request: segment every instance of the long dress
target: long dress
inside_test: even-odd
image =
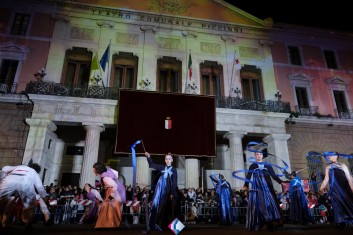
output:
[[[217,205],[219,210],[220,216],[220,220],[221,224],[231,225],[235,222],[234,221],[233,211],[231,206],[231,202],[235,196],[231,188],[231,185],[226,180],[222,179],[218,179],[218,180],[211,175],[210,176],[211,180],[218,184],[216,186],[215,184],[215,189],[218,195],[219,195]]]
[[[265,224],[270,225],[277,223],[277,225],[282,225],[283,217],[275,191],[272,182],[271,177],[280,184],[282,181],[275,173],[273,169],[270,165],[266,165],[262,163],[254,163],[249,166],[249,171],[246,176],[247,180],[250,180],[252,176],[252,182],[251,189],[248,196],[248,202],[246,220],[246,228],[249,230],[253,230],[257,231],[261,229]],[[244,186],[248,187],[249,182],[246,182]]]
[[[353,193],[345,173],[342,169],[343,164],[339,163],[332,163],[327,167],[329,172],[329,180],[330,190],[329,195],[331,198],[335,224],[353,224]]]
[[[87,207],[86,205],[85,211],[83,215],[80,220],[80,222],[87,223],[94,223],[97,217],[99,206],[99,201],[103,202],[103,200],[99,192],[95,189],[91,188],[88,193],[87,192],[86,198],[91,201],[91,205],[90,203]]]
[[[177,172],[175,168],[171,166],[162,165],[154,163],[150,157],[147,158],[150,167],[155,169],[161,172],[161,174],[156,185],[153,196],[152,200],[152,204],[149,217],[149,228],[151,231],[156,230],[167,230],[170,223],[176,218],[180,218],[180,205],[178,197],[177,176]],[[173,195],[173,198],[171,199],[170,195]]]
[[[290,221],[294,224],[306,224],[309,222],[313,223],[314,221],[310,213],[307,202],[305,193],[301,184],[301,179],[297,176],[291,180],[290,185],[290,217],[289,215]]]
[[[119,227],[122,219],[122,213],[121,211],[122,201],[118,191],[116,182],[113,178],[107,177],[103,177],[101,178],[103,187],[106,189],[105,196],[105,198],[98,213],[98,218],[96,223],[95,228],[110,228]]]

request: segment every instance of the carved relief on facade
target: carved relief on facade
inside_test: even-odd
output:
[[[221,54],[221,45],[216,43],[201,42],[200,45],[200,51],[204,53],[213,54],[217,54],[217,55]]]
[[[149,8],[150,10],[162,13],[171,14],[186,14],[188,9],[193,5],[190,1],[184,0],[152,0]]]
[[[240,57],[253,58],[260,58],[259,53],[259,52],[258,48],[244,47],[239,47],[239,49]]]
[[[179,39],[168,38],[158,37],[157,42],[159,46],[159,48],[168,49],[179,50],[181,47],[181,40]]]
[[[121,33],[116,33],[116,43],[120,44],[131,45],[138,45],[139,39],[139,35],[135,34]]]
[[[72,27],[70,33],[70,38],[73,39],[88,40],[92,41],[94,38],[94,29],[90,29],[77,27]]]

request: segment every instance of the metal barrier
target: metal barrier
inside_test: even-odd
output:
[[[181,222],[188,223],[219,223],[220,218],[217,204],[201,203],[186,203],[180,206],[183,218]],[[79,223],[78,222],[84,213],[86,205],[81,205],[73,204],[68,200],[65,205],[52,205],[48,207],[55,225],[60,223],[65,224]],[[127,219],[129,223],[136,224],[146,224],[145,214],[146,206],[142,203],[135,204],[127,202],[129,203],[123,205],[123,214]],[[325,223],[332,215],[331,209],[324,212],[317,207],[315,208],[310,208],[309,210],[315,221],[315,223]],[[235,223],[245,224],[246,218],[247,207],[232,207],[233,211],[233,215],[235,219]],[[35,212],[35,222],[43,221],[43,215],[38,205]],[[289,209],[285,210],[282,210],[285,224],[291,223],[289,216]],[[190,217],[190,213],[195,213],[196,215]],[[147,207],[150,208],[150,203]]]

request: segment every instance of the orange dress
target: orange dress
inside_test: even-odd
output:
[[[119,227],[121,222],[122,216],[120,206],[121,208],[121,203],[117,198],[109,199],[109,197],[111,194],[113,190],[113,188],[107,188],[106,195],[105,199],[102,204],[99,212],[97,222],[96,220],[95,228],[110,228]]]

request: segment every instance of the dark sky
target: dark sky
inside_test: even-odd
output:
[[[227,2],[239,8],[244,11],[261,19],[264,19],[268,17],[272,18],[274,22],[278,22],[302,25],[338,30],[351,31],[353,32],[353,12],[352,8],[348,6],[349,0],[344,0],[326,1],[326,3],[322,1],[300,0],[293,1],[269,0],[265,1],[261,0],[224,0]],[[305,4],[313,5],[312,7]]]

